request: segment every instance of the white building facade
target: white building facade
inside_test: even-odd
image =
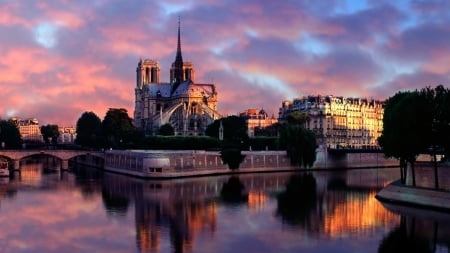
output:
[[[379,147],[377,140],[381,134],[383,126],[384,101],[362,98],[349,98],[330,96],[308,96],[290,101],[283,101],[282,106],[279,111],[279,121],[284,122],[289,114],[293,112],[303,113],[309,116],[309,120],[305,123],[305,127],[315,132],[320,144],[332,149],[340,148],[361,149],[371,149]]]

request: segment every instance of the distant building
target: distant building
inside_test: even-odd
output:
[[[193,64],[190,62],[183,62],[181,50],[180,29],[180,24],[178,27],[178,36],[177,51],[175,59],[171,66],[169,82],[160,82],[160,68],[157,61],[148,59],[141,59],[138,64],[136,71],[137,77],[136,81],[135,94],[134,125],[144,131],[144,133],[154,135],[161,126],[168,123],[174,128],[176,135],[202,135],[209,124],[221,117],[217,111],[217,100],[218,94],[215,85],[211,83],[195,83],[195,73]]]
[[[58,143],[65,144],[73,144],[76,138],[76,128],[74,127],[59,127],[59,132]]]
[[[43,138],[40,129],[39,123],[37,119],[36,118],[22,119],[21,119],[17,117],[13,117],[9,119],[11,120],[10,121],[14,122],[18,128],[20,134],[23,141],[28,142],[42,142]]]
[[[305,127],[315,132],[320,144],[325,145],[329,148],[378,148],[377,138],[381,135],[383,127],[384,102],[371,99],[361,98],[349,98],[330,96],[308,96],[290,101],[283,101],[279,113],[279,121],[284,122],[289,114],[293,112],[298,112],[307,114],[310,119],[306,122]]]
[[[267,113],[262,109],[248,109],[245,111],[240,113],[239,116],[245,119],[247,125],[248,131],[248,135],[251,137],[255,136],[255,130],[259,130],[264,129],[278,122],[278,119],[273,116],[269,117]]]

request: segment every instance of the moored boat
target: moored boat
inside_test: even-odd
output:
[[[0,177],[7,177],[9,176],[9,172],[8,163],[7,161],[0,161]]]

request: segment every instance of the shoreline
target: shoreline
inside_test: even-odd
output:
[[[391,183],[385,187],[374,197],[380,201],[380,202],[388,204],[393,204],[424,209],[432,210],[442,212],[450,212],[450,192],[445,190],[438,190],[429,188],[421,187],[415,187],[407,185],[404,185],[398,180]]]

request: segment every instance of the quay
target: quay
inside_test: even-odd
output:
[[[176,177],[239,173],[289,171],[297,170],[301,168],[291,165],[285,151],[242,151],[244,158],[240,165],[238,170],[230,170],[227,165],[223,163],[219,151],[179,150],[112,150],[100,151],[48,149],[44,150],[0,150],[0,156],[9,161],[11,170],[20,170],[21,161],[27,157],[38,156],[45,156],[60,160],[61,170],[68,170],[70,166],[78,164],[91,166],[132,176],[147,178],[172,178]],[[358,168],[397,167],[399,163],[394,159],[387,159],[381,152],[330,152],[325,148],[318,148],[316,161],[311,169],[333,169]]]
[[[290,161],[285,151],[241,151],[244,157],[237,170],[231,170],[223,162],[219,151],[174,150],[109,150],[105,151],[104,170],[138,177],[149,178],[172,178],[211,175],[242,173],[292,171],[298,170],[301,168],[296,166],[291,166]],[[317,158],[313,167],[308,169],[329,169],[358,168],[397,167],[398,163],[395,159],[386,159],[382,153],[349,153],[329,154],[326,149],[322,150],[318,149]]]
[[[376,196],[377,199],[388,206],[397,205],[407,206],[416,208],[427,209],[444,212],[450,212],[450,165],[446,164],[439,164],[438,169],[439,189],[434,188],[434,170],[431,162],[417,162],[416,167],[416,186],[412,186],[411,169],[408,167],[406,184],[402,184],[399,180],[391,183],[381,190]]]

